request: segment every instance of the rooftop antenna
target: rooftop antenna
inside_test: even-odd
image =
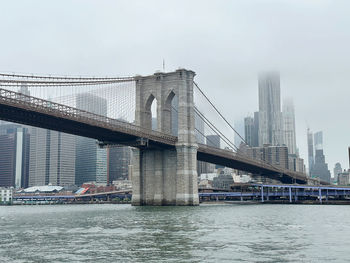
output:
[[[163,68],[163,72],[165,72],[165,61],[163,57],[163,63],[162,64]]]

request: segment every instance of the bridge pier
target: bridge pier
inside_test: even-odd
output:
[[[142,148],[133,150],[133,173],[132,180],[133,186],[132,205],[199,205],[199,201],[197,179],[197,151],[198,147],[195,137],[195,129],[193,91],[193,84],[194,72],[182,69],[175,72],[167,73],[157,73],[151,76],[143,77],[136,77],[136,101],[135,124],[150,129],[152,128],[152,121],[151,106],[154,99],[157,99],[157,131],[170,134],[174,130],[171,111],[173,107],[172,102],[173,98],[177,96],[178,105],[175,105],[178,117],[177,122],[177,130],[178,140],[174,148]]]

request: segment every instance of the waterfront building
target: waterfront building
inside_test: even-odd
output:
[[[9,187],[14,187],[19,188],[28,186],[29,166],[29,140],[30,136],[27,128],[21,125],[3,122],[0,126],[0,186]]]
[[[344,169],[344,172],[339,173],[338,176],[338,185],[347,186],[345,185],[350,185],[350,175],[349,171],[345,171]]]
[[[87,182],[95,182],[99,184],[107,184],[107,149],[99,149],[96,140],[84,137],[76,136],[76,151],[75,168],[76,172],[75,177],[75,184],[79,186]],[[107,116],[107,100],[98,96],[88,93],[82,93],[76,95],[76,107],[79,109],[94,113],[103,116]]]
[[[268,73],[264,73],[259,75],[259,79],[258,83],[259,87],[259,139],[258,139],[260,147],[266,144],[273,145],[283,145],[282,120],[281,106],[280,99],[280,76],[278,72],[270,72]]]
[[[11,187],[0,187],[0,204],[7,204],[12,202],[13,196],[13,188]]]
[[[293,100],[290,98],[288,98],[284,100],[283,105],[283,109],[282,113],[283,119],[283,132],[284,138],[283,140],[288,149],[289,154],[296,154],[296,140],[295,121],[295,117]]]
[[[233,178],[231,174],[227,174],[223,171],[222,170],[218,176],[213,178],[213,180],[212,184],[213,188],[224,189],[230,189],[231,185],[234,183]]]
[[[333,173],[334,181],[337,182],[339,173],[343,172],[342,171],[342,168],[340,163],[338,163],[340,162],[336,163],[334,168],[333,171],[334,175]]]

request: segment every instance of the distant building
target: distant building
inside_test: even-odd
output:
[[[339,173],[338,176],[338,185],[347,186],[345,185],[350,185],[350,176],[349,172],[348,172],[344,170],[344,172]]]
[[[309,175],[311,178],[311,172],[313,168],[314,162],[314,157],[313,134],[310,130],[311,129],[307,129],[307,136],[308,154],[308,159]]]
[[[241,137],[238,135],[244,136],[245,132],[245,125],[244,120],[239,119],[234,121],[234,129],[235,129],[237,133],[234,134],[234,144],[238,147],[243,141]],[[245,138],[244,138],[245,140],[247,139]]]
[[[247,144],[251,147],[258,147],[259,145],[259,123],[258,116],[259,116],[257,112],[254,113],[254,118],[250,117],[246,117],[244,120],[244,130],[245,140]],[[236,144],[236,146],[240,146],[240,144]]]
[[[216,148],[220,148],[220,139],[219,135],[209,135],[207,136],[206,137],[206,141],[208,146],[214,147]]]
[[[0,127],[0,186],[21,188],[22,187],[28,187],[29,167],[29,144],[30,136],[27,128],[20,125],[9,123],[2,122],[4,123]]]
[[[131,162],[131,148],[126,146],[122,146],[120,147],[113,147],[108,149],[108,154],[109,154],[108,158],[109,174],[109,184],[113,181],[120,180],[126,180],[128,179],[129,171],[129,166]]]
[[[226,189],[230,189],[231,185],[234,183],[232,175],[228,174],[220,173],[217,177],[213,178],[213,184],[212,182],[213,188]]]
[[[265,145],[262,147],[253,147],[246,149],[247,153],[247,155],[249,158],[263,161],[275,166],[277,166],[284,169],[288,169],[289,166],[288,149],[286,146],[277,146]]]
[[[337,181],[338,179],[338,174],[342,172],[342,168],[340,163],[339,162],[335,164],[335,166],[333,170],[334,174],[333,173],[334,179],[334,181]]]
[[[329,164],[325,163],[325,157],[322,149],[317,149],[319,150],[316,150],[315,158],[315,162],[311,172],[311,177],[315,178],[319,178],[324,181],[329,182],[330,182],[330,176],[331,178],[330,172],[328,169],[328,165]]]
[[[29,174],[29,186],[42,186],[50,184],[61,186],[65,186],[74,185],[75,177],[75,136],[70,134],[39,128],[31,127],[30,131],[31,135],[30,140]]]
[[[295,121],[295,117],[293,100],[289,98],[290,99],[285,99],[283,105],[283,113],[282,111],[283,119],[283,130],[284,140],[283,140],[288,149],[289,154],[296,154],[296,140]]]
[[[288,156],[289,160],[289,164],[288,166],[289,170],[297,172],[303,173],[307,172],[305,170],[304,159],[303,159],[297,156],[299,155],[293,154],[289,154]]]
[[[282,120],[281,106],[280,99],[280,76],[278,72],[270,72],[268,73],[260,74],[258,83],[259,85],[259,146],[261,147],[266,144],[275,145],[283,145]]]
[[[220,148],[220,136],[218,135],[209,135],[207,136],[206,137],[206,141],[208,146],[214,147],[216,148]],[[222,168],[224,167],[220,165],[208,164],[206,172],[210,173],[213,172],[213,169],[211,168],[215,167],[217,169]]]
[[[87,182],[95,182],[99,184],[107,184],[107,149],[102,149],[97,146],[96,140],[88,138],[77,136],[76,139],[76,154],[75,167],[76,171],[75,180],[75,184],[79,186]],[[76,108],[83,110],[103,116],[107,116],[107,100],[98,96],[88,93],[84,93],[76,95]]]
[[[319,178],[324,181],[329,182],[330,182],[330,176],[331,178],[330,172],[328,169],[328,165],[325,161],[325,156],[323,152],[323,138],[321,130],[320,132],[315,133],[314,137],[315,153],[315,159],[314,164],[311,171],[311,177],[315,178]]]
[[[316,132],[314,135],[314,141],[315,151],[318,150],[323,149],[323,135],[322,131],[318,131],[320,132]]]

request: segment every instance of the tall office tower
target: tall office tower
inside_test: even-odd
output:
[[[308,127],[307,132],[307,136],[308,154],[308,162],[309,172],[309,176],[311,176],[311,172],[314,164],[314,156],[313,139],[313,134]]]
[[[281,106],[280,99],[280,78],[279,73],[275,72],[259,74],[259,146],[263,146],[264,144],[277,145],[283,145],[282,120]]]
[[[334,179],[335,181],[339,180],[336,178],[338,178],[338,174],[342,173],[342,168],[340,163],[338,163],[340,162],[336,163],[334,169],[333,168],[334,175]]]
[[[256,111],[254,114],[254,118],[250,117],[246,117],[244,120],[244,130],[245,140],[247,144],[251,147],[255,147],[259,146],[258,139],[258,132],[259,128],[258,119],[258,114]]]
[[[66,186],[73,185],[75,181],[75,136],[73,135],[55,131],[32,127],[31,130],[30,144],[29,173],[29,186],[44,185],[52,184],[53,185]]]
[[[245,139],[246,143],[250,146],[253,147],[253,137],[254,123],[254,119],[251,117],[246,117],[247,118],[244,118],[245,131],[244,129]]]
[[[239,119],[234,121],[234,127],[237,133],[234,134],[234,143],[238,148],[243,141],[241,137],[239,136],[242,136],[246,142],[247,139],[243,136],[245,136],[245,121],[243,119]]]
[[[295,120],[294,107],[293,100],[290,98],[284,100],[283,105],[283,109],[282,113],[283,119],[283,124],[284,142],[288,148],[288,153],[291,154],[296,154],[296,139],[295,124]]]
[[[252,159],[254,159],[261,160],[268,163],[272,165],[275,165],[285,169],[288,169],[289,167],[288,150],[286,146],[274,146],[266,145],[262,147],[252,147],[247,149],[247,155]]]
[[[323,135],[322,131],[318,131],[320,132],[316,132],[314,135],[314,143],[315,151],[318,150],[323,149]]]
[[[8,123],[0,125],[0,186],[13,187],[19,188],[28,186],[29,158],[29,136],[28,129],[20,125]]]
[[[96,140],[88,138],[77,136],[76,139],[76,153],[75,170],[76,168],[75,184],[80,186],[84,183],[89,182],[95,182],[101,184],[107,184],[107,149],[100,149],[96,143]],[[76,107],[79,109],[94,113],[99,115],[106,116],[107,114],[107,103],[106,99],[100,97],[92,94],[87,93],[83,93],[76,96]]]
[[[314,137],[315,155],[315,161],[313,167],[311,171],[311,176],[319,178],[324,181],[329,182],[330,182],[330,172],[328,169],[328,165],[325,161],[325,156],[323,152],[323,136],[321,131],[316,133],[315,133]]]
[[[131,148],[126,146],[120,146],[122,147],[117,147],[109,148],[108,153],[108,161],[109,159],[108,165],[109,169],[108,179],[108,183],[112,183],[115,180],[126,180],[128,179],[129,171],[129,166],[131,162]]]

